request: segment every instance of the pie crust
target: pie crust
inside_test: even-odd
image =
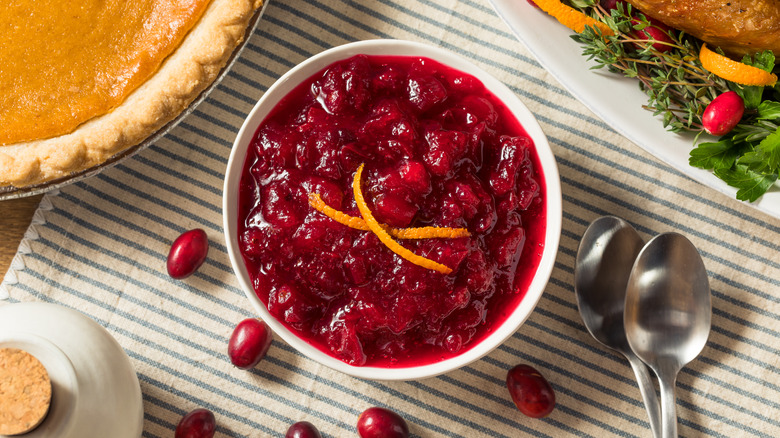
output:
[[[100,164],[120,152],[140,143],[176,117],[205,89],[215,80],[245,35],[246,29],[256,10],[262,6],[262,0],[212,0],[205,12],[176,50],[165,60],[156,73],[134,91],[118,106],[109,112],[87,121],[68,134],[45,139],[28,141],[0,146],[0,186],[25,187],[64,177]]]

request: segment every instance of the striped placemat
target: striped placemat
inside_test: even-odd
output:
[[[144,437],[169,437],[182,415],[198,406],[213,410],[218,420],[217,436],[282,436],[292,422],[308,419],[328,437],[354,436],[357,417],[364,409],[379,404],[402,414],[416,437],[507,437],[528,436],[647,437],[651,435],[635,379],[625,359],[599,346],[586,332],[577,311],[573,290],[574,257],[581,234],[592,220],[607,213],[625,218],[647,239],[664,231],[677,231],[689,237],[701,252],[711,280],[714,316],[709,342],[701,356],[682,371],[677,387],[680,435],[688,437],[780,437],[780,221],[704,187],[664,165],[618,135],[567,93],[509,32],[485,0],[362,1],[312,0],[292,2],[272,0],[248,47],[226,79],[192,115],[150,149],[97,176],[45,196],[0,292],[10,296],[2,305],[22,301],[50,301],[79,310],[105,326],[129,354],[141,382],[145,413]],[[408,39],[441,46],[473,60],[513,89],[537,116],[558,158],[563,186],[564,216],[561,244],[552,278],[535,312],[515,335],[487,357],[460,370],[426,380],[388,383],[355,379],[315,364],[277,338],[264,362],[251,372],[235,369],[226,358],[227,339],[236,323],[253,313],[230,268],[221,227],[221,201],[224,170],[234,136],[252,105],[279,76],[311,55],[342,43],[373,38]],[[504,384],[507,370],[520,362],[532,365],[546,376],[557,392],[557,409],[541,421],[523,417],[512,404]],[[210,257],[200,271],[185,281],[171,280],[164,269],[170,242],[183,231],[198,227],[207,230],[211,243]]]

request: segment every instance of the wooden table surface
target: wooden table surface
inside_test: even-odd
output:
[[[42,195],[38,195],[19,199],[0,201],[0,281],[7,271],[23,236],[31,221],[33,215],[40,201]]]

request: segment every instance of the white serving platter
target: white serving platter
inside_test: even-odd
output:
[[[489,0],[496,12],[518,38],[536,58],[567,90],[613,129],[654,156],[691,178],[723,195],[713,194],[712,199],[716,202],[725,202],[726,197],[733,199],[737,190],[727,185],[709,171],[692,167],[688,163],[689,153],[693,146],[693,136],[676,134],[666,130],[660,120],[641,107],[648,102],[646,95],[639,89],[636,81],[602,70],[589,70],[594,64],[582,55],[582,47],[570,38],[572,31],[562,25],[554,18],[523,0]],[[776,184],[771,190],[755,202],[747,205],[780,219],[780,187]]]

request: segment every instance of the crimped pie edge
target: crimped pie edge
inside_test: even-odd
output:
[[[248,25],[255,11],[262,6],[262,0],[213,0],[201,18],[174,53],[168,57],[153,76],[128,96],[122,104],[110,112],[86,122],[69,134],[51,138],[0,146],[0,186],[24,187],[45,182],[96,166],[118,153],[140,143],[176,117],[205,89],[213,82],[243,39]]]

